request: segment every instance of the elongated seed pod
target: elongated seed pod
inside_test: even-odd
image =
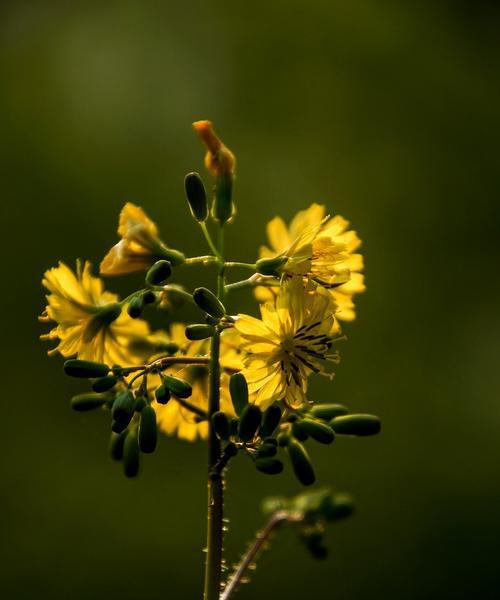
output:
[[[315,474],[309,457],[303,445],[299,442],[297,440],[291,439],[287,448],[293,470],[299,482],[306,486],[312,485],[315,481]]]
[[[71,359],[64,362],[64,370],[67,375],[78,378],[99,378],[108,374],[110,370],[108,366],[102,363],[91,361],[76,359]]]
[[[337,434],[359,436],[368,436],[378,434],[381,428],[381,423],[379,417],[368,414],[354,414],[350,415],[340,416],[330,420],[330,425]]]
[[[262,414],[258,406],[250,404],[244,409],[240,419],[238,435],[243,442],[248,442],[254,437],[260,425],[262,417]]]
[[[141,414],[138,435],[138,442],[140,450],[144,453],[152,453],[156,449],[157,441],[157,431],[156,414],[154,410],[150,405],[147,405],[142,409]]]

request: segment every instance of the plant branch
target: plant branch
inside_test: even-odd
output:
[[[279,286],[279,280],[274,277],[267,277],[256,273],[249,278],[237,282],[225,285],[225,292],[228,293],[232,291],[259,286],[274,287]]]
[[[206,240],[209,247],[213,254],[220,260],[222,259],[221,253],[219,251],[215,245],[212,239],[208,230],[205,222],[200,222],[200,227]]]

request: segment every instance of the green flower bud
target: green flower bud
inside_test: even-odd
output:
[[[340,416],[330,420],[330,425],[334,431],[338,434],[358,436],[368,436],[378,434],[381,428],[381,423],[378,416],[366,414],[353,414],[351,415]]]
[[[119,434],[126,431],[129,423],[125,422],[121,422],[119,421],[113,420],[111,424],[111,429],[113,433]]]
[[[232,418],[230,421],[230,435],[232,436],[236,436],[238,432],[239,424],[239,419],[237,418]]]
[[[151,453],[155,450],[157,442],[157,435],[156,414],[154,410],[150,405],[146,405],[141,412],[140,423],[138,433],[138,442],[140,450],[144,453]]]
[[[239,424],[238,436],[244,442],[248,442],[253,439],[261,423],[262,414],[258,406],[252,404],[248,404],[242,413]]]
[[[129,301],[127,308],[127,313],[132,319],[136,319],[140,317],[144,308],[144,304],[142,296],[136,296]]]
[[[212,217],[222,225],[227,221],[232,218],[235,212],[235,208],[232,199],[233,177],[230,175],[222,174],[216,178],[214,198],[211,210]]]
[[[120,433],[112,433],[110,437],[109,448],[109,452],[112,459],[118,461],[122,460],[123,454],[124,443],[127,433],[125,430]]]
[[[229,386],[232,403],[235,411],[240,417],[244,410],[248,405],[248,388],[246,380],[242,373],[235,373],[230,377]]]
[[[262,423],[260,431],[260,436],[264,438],[272,435],[279,424],[281,419],[282,413],[281,409],[277,404],[273,404],[264,412],[263,417]]]
[[[199,287],[194,290],[193,294],[193,298],[198,307],[216,319],[220,319],[224,317],[226,313],[225,308],[219,299],[209,290],[203,287]]]
[[[116,384],[118,380],[115,375],[108,375],[98,379],[92,383],[92,389],[96,392],[104,392],[109,390],[113,388]]]
[[[185,329],[185,334],[186,338],[192,341],[201,340],[212,337],[215,331],[213,326],[204,324],[194,324],[188,325]]]
[[[78,378],[99,378],[109,374],[110,368],[106,365],[98,362],[76,359],[71,359],[64,362],[64,371],[67,375]]]
[[[133,394],[128,388],[119,392],[116,397],[112,407],[112,416],[115,421],[128,424],[132,418],[135,408],[135,399]]]
[[[273,444],[266,443],[262,443],[258,448],[256,456],[259,458],[263,458],[272,457],[276,455],[277,453],[277,446]]]
[[[312,407],[309,412],[316,418],[328,421],[338,416],[345,415],[348,413],[348,408],[341,404],[320,404]]]
[[[129,478],[135,477],[139,471],[139,447],[137,435],[135,432],[128,432],[124,442],[123,455],[124,475]]]
[[[280,432],[277,436],[276,440],[279,447],[284,447],[288,446],[290,439],[290,435],[286,432]]]
[[[200,223],[206,221],[208,214],[208,208],[205,188],[199,173],[192,172],[187,174],[184,181],[186,197],[193,217],[196,220]]]
[[[264,473],[272,475],[278,474],[282,472],[284,467],[283,463],[278,459],[270,457],[271,458],[256,458],[255,465],[258,470]]]
[[[218,437],[222,440],[227,440],[230,436],[230,423],[228,418],[226,414],[222,411],[218,411],[213,414],[211,418],[213,427]]]
[[[189,398],[192,394],[192,386],[186,381],[180,378],[167,375],[163,376],[163,383],[173,395],[182,398]]]
[[[331,427],[323,423],[310,419],[304,418],[300,423],[301,428],[311,437],[318,442],[324,444],[331,444],[335,438],[335,434]]]
[[[140,396],[136,398],[135,406],[134,408],[135,412],[139,412],[140,413],[148,404],[147,397],[146,399],[144,396]]]
[[[307,486],[312,485],[315,481],[315,474],[309,457],[303,445],[299,442],[293,439],[291,439],[288,446],[288,452],[292,465],[293,470],[300,483]]]
[[[296,439],[300,441],[304,441],[308,439],[309,435],[307,431],[302,427],[302,422],[300,421],[295,421],[292,425],[292,434]]]
[[[92,393],[83,393],[73,397],[71,400],[71,406],[73,410],[81,412],[89,411],[101,407],[106,403],[110,396],[104,394]]]
[[[156,293],[151,290],[146,290],[142,295],[142,299],[144,304],[152,304],[156,302],[157,298]]]
[[[172,264],[167,260],[159,260],[154,263],[148,271],[145,280],[147,285],[163,285],[167,281],[170,276],[172,272]]]
[[[267,444],[271,444],[275,446],[278,446],[278,443],[276,439],[272,437],[266,437],[263,441],[263,443]],[[261,429],[261,434],[262,432],[262,427]]]
[[[167,404],[167,403],[170,399],[170,392],[168,389],[165,384],[161,384],[155,391],[155,395],[156,401],[160,404]]]
[[[256,271],[262,275],[273,276],[279,276],[281,267],[283,267],[288,260],[288,257],[284,256],[278,256],[271,258],[265,258],[259,259],[256,263]]]

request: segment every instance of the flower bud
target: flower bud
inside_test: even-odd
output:
[[[139,413],[149,404],[147,400],[144,396],[140,396],[136,398],[136,400],[134,410]]]
[[[111,431],[117,434],[125,433],[127,429],[129,423],[125,422],[121,422],[119,421],[113,420],[111,424]]]
[[[292,434],[296,439],[300,441],[304,441],[308,439],[309,435],[307,431],[302,427],[302,423],[299,421],[294,421],[292,425]]]
[[[276,440],[279,447],[287,447],[289,443],[290,439],[290,435],[288,433],[284,432],[280,432],[277,436]]]
[[[187,174],[184,181],[186,196],[193,218],[200,223],[206,221],[208,214],[208,208],[205,188],[202,179],[198,173],[193,172]]]
[[[106,365],[98,362],[76,359],[71,359],[64,362],[64,369],[65,373],[70,376],[80,378],[99,378],[109,374],[110,368]]]
[[[165,405],[170,399],[170,392],[166,385],[165,384],[161,384],[155,391],[155,396],[157,403]]]
[[[155,450],[157,442],[157,435],[156,414],[154,410],[150,405],[146,405],[141,412],[140,423],[138,433],[138,442],[140,450],[144,453],[151,453]]]
[[[113,460],[120,461],[123,457],[123,451],[124,443],[127,433],[125,430],[120,433],[112,433],[110,437],[109,447],[109,451],[110,455]]]
[[[188,325],[185,329],[185,334],[186,338],[192,341],[201,340],[211,337],[215,331],[214,327],[210,325],[200,324],[194,324]]]
[[[203,287],[199,287],[194,290],[193,294],[193,298],[198,307],[216,319],[220,319],[224,317],[226,313],[225,308],[219,299],[209,290]]]
[[[261,423],[262,414],[258,406],[253,404],[248,404],[244,410],[243,410],[239,424],[239,428],[238,433],[239,437],[243,442],[247,442],[253,439]]]
[[[288,452],[292,465],[295,474],[300,483],[307,486],[312,485],[315,481],[315,474],[309,457],[303,445],[299,442],[293,439],[291,439],[288,446]]]
[[[137,319],[137,318],[141,317],[144,306],[143,298],[140,296],[136,296],[130,300],[127,307],[127,312],[129,316],[133,319]]]
[[[263,417],[262,423],[260,431],[260,437],[265,438],[272,435],[279,424],[281,419],[282,413],[281,409],[277,404],[273,404],[264,412]]]
[[[263,443],[258,447],[257,454],[256,453],[257,458],[263,458],[274,457],[277,453],[277,446],[273,444],[267,443]]]
[[[233,217],[236,211],[232,199],[233,177],[226,175],[220,175],[216,177],[213,203],[211,209],[211,214],[214,220],[218,222],[222,225]]]
[[[381,428],[381,423],[378,416],[366,414],[354,414],[350,415],[340,416],[330,420],[330,425],[337,434],[359,436],[368,436],[378,434]]]
[[[107,375],[96,380],[92,383],[92,387],[93,391],[98,392],[105,392],[113,388],[116,384],[118,380],[115,375]]]
[[[90,411],[91,410],[102,407],[107,401],[109,398],[106,394],[88,393],[83,393],[73,397],[71,400],[71,406],[73,410],[80,412]]]
[[[256,263],[256,272],[268,276],[279,276],[281,267],[283,267],[288,260],[288,256],[278,256],[271,258],[265,258],[259,259]]]
[[[270,457],[271,458],[256,458],[255,465],[258,470],[266,474],[274,475],[282,472],[284,467],[283,463],[278,459]]]
[[[229,439],[230,435],[230,423],[228,418],[226,414],[221,411],[217,411],[211,416],[212,424],[214,430],[217,435],[221,440],[225,440]]]
[[[126,477],[131,478],[136,476],[139,471],[139,448],[137,434],[134,432],[128,432],[124,441],[123,456],[124,473]]]
[[[112,407],[112,415],[114,420],[120,423],[129,423],[133,415],[135,408],[135,399],[133,394],[128,388],[118,393]]]
[[[170,392],[175,396],[182,398],[189,398],[192,394],[192,386],[186,381],[180,378],[167,375],[163,376],[163,382]]]
[[[147,285],[163,285],[167,281],[170,276],[172,272],[172,264],[167,260],[157,260],[147,272],[145,280]]]
[[[238,432],[239,424],[239,419],[237,418],[232,418],[230,421],[230,435],[232,436],[236,436]]]
[[[348,408],[341,404],[319,404],[312,407],[309,412],[316,418],[328,421],[338,416],[345,415],[348,413]]]
[[[232,403],[236,413],[241,416],[244,410],[248,405],[248,386],[245,378],[242,373],[235,373],[230,377],[229,386]]]
[[[331,444],[335,438],[335,434],[331,427],[323,423],[310,419],[304,418],[300,423],[301,428],[311,437],[318,442],[324,444]]]

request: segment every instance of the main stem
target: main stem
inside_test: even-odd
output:
[[[220,442],[211,426],[211,416],[220,409],[220,332],[216,331],[212,337],[211,344],[209,391],[209,405],[208,416],[209,420],[208,461],[208,502],[206,560],[205,571],[204,600],[219,600],[221,587],[223,533],[223,481],[222,474],[215,468],[221,456]],[[224,289],[224,262],[222,258],[219,263],[219,269],[217,281],[218,297],[223,301]],[[221,226],[219,234],[219,252],[221,257],[223,252],[223,231]]]

